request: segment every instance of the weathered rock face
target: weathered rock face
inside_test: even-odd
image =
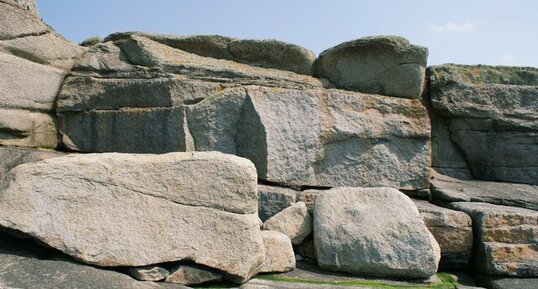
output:
[[[302,243],[305,238],[312,233],[312,216],[309,212],[304,202],[298,202],[285,209],[269,219],[263,224],[262,229],[280,232],[288,236],[295,245]]]
[[[385,188],[336,188],[317,195],[314,213],[314,240],[316,248],[318,264],[323,269],[387,277],[408,278],[426,278],[436,273],[440,257],[440,251],[439,246],[421,219],[417,208],[409,198],[395,189]]]
[[[146,152],[161,153],[180,151],[193,151],[193,145],[185,120],[185,113],[183,107],[175,108],[140,108],[116,110],[96,110],[73,113],[60,113],[58,119],[61,124],[60,131],[62,145],[70,150],[86,152],[121,152],[142,153]]]
[[[442,115],[448,130],[434,130],[433,139],[442,134],[449,134],[451,140],[462,153],[473,176],[478,179],[486,180],[537,184],[538,127],[538,70],[534,68],[448,65],[443,65],[429,68],[431,103],[435,113]]]
[[[171,273],[165,268],[159,266],[155,266],[149,265],[150,266],[138,267],[133,267],[128,269],[127,272],[130,276],[138,280],[143,281],[156,281],[154,282],[165,280]]]
[[[265,222],[267,220],[280,212],[296,203],[296,200],[298,192],[291,189],[272,186],[262,185],[258,185],[258,213],[261,220]]]
[[[385,186],[406,189],[427,188],[428,173],[426,169],[430,162],[430,152],[429,127],[426,112],[418,101],[369,95],[331,90],[327,91],[313,90],[275,90],[260,88],[247,88],[248,99],[243,110],[243,115],[238,125],[237,140],[237,154],[253,161],[261,179],[283,184],[301,186],[307,185],[328,187],[345,186]]]
[[[84,262],[104,266],[141,266],[185,259],[227,272],[233,281],[242,282],[257,273],[263,262],[264,252],[257,215],[256,173],[251,163],[247,160],[218,153],[177,153],[156,156],[152,155],[96,154],[60,157],[18,166],[8,173],[0,186],[0,225],[29,235]]]
[[[272,231],[262,231],[262,235],[265,249],[265,255],[264,264],[260,272],[270,273],[271,272],[286,272],[295,269],[295,256],[290,239],[283,233]]]
[[[12,169],[17,166],[22,164],[27,163],[35,162],[50,158],[64,156],[65,154],[60,152],[52,151],[44,151],[40,150],[28,149],[5,147],[0,147],[0,180],[5,175]]]
[[[472,253],[473,239],[472,222],[470,216],[465,213],[460,211],[456,211],[436,206],[427,201],[419,200],[413,200],[419,211],[422,218],[428,229],[435,238],[439,245],[441,250],[441,258],[440,267],[444,269],[462,269],[467,267]]]
[[[153,34],[137,32],[127,32],[125,33],[116,33],[107,37],[104,41],[115,41],[128,38],[134,35],[141,36],[171,47],[202,56],[220,59],[230,60],[255,66],[278,69],[279,70],[291,71],[300,74],[311,75],[312,71],[312,67],[316,56],[313,52],[305,48],[295,45],[276,40],[259,40],[237,39],[215,35],[198,35],[186,36],[164,35]]]
[[[41,21],[37,12],[34,1],[25,0],[21,1],[6,0],[0,2],[1,15],[0,22],[0,145],[8,145],[30,147],[55,148],[57,144],[57,131],[55,122],[53,118],[53,105],[64,76],[74,63],[74,60],[84,49],[70,43],[57,34]]]
[[[428,52],[427,48],[410,44],[408,40],[395,36],[374,36],[346,42],[322,52],[316,61],[315,74],[319,77],[326,78],[340,88],[368,93],[410,98],[420,98],[423,89]]]
[[[433,172],[433,177],[431,180],[431,187],[433,196],[435,201],[445,203],[466,201],[477,202],[484,202],[494,204],[518,207],[526,208],[534,210],[538,210],[538,187],[532,185],[482,181],[472,180],[460,180],[446,176]]]
[[[473,256],[474,269],[482,273],[493,275],[504,275],[526,277],[538,277],[538,212],[526,209],[472,202],[457,202],[449,204],[451,208],[469,213],[473,221],[473,226],[475,243]]]

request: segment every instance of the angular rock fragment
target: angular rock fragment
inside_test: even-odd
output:
[[[448,209],[436,206],[426,201],[420,200],[413,200],[418,209],[423,220],[429,230],[435,238],[439,245],[441,250],[441,258],[440,267],[446,270],[462,269],[467,268],[472,253],[473,239],[472,222],[470,216],[463,212]]]
[[[456,202],[449,204],[451,208],[468,213],[472,217],[475,243],[473,261],[474,269],[482,273],[492,275],[503,275],[523,277],[538,277],[538,212],[533,210],[474,202]]]
[[[184,285],[193,285],[205,283],[210,282],[216,282],[222,280],[222,274],[213,270],[209,268],[197,265],[190,265],[182,264],[172,269],[170,275],[166,278],[166,282],[179,284]]]
[[[312,216],[309,212],[304,202],[298,202],[278,213],[269,219],[263,224],[262,229],[267,230],[281,232],[290,238],[292,243],[296,245],[302,243],[305,238],[312,233]]]
[[[285,235],[279,232],[271,231],[262,231],[262,235],[265,249],[265,258],[263,267],[260,270],[261,273],[278,272],[286,272],[295,269],[295,256],[290,239]]]
[[[317,195],[314,213],[314,241],[316,249],[318,265],[323,269],[383,277],[408,278],[426,278],[434,274],[437,270],[440,257],[440,248],[432,235],[424,224],[416,207],[410,199],[402,193],[394,189],[388,188],[336,188]]]
[[[81,261],[101,266],[141,266],[183,260],[188,260],[226,272],[229,279],[236,282],[243,282],[258,272],[263,263],[264,251],[257,215],[257,196],[255,170],[251,163],[246,160],[217,153],[176,153],[158,155],[95,154],[66,156],[18,166],[7,174],[0,185],[0,226],[25,233]],[[228,183],[232,191],[224,189]]]
[[[538,210],[538,186],[532,186],[532,185],[482,181],[476,180],[461,180],[439,174],[434,171],[432,173],[431,186],[434,199],[437,202],[442,202],[446,203],[463,201],[480,202],[517,207],[527,208],[534,210]]]
[[[267,221],[267,220],[280,212],[296,203],[296,200],[298,192],[292,189],[285,188],[272,186],[262,185],[258,185],[258,212],[259,216],[262,221]]]
[[[394,36],[371,36],[343,43],[322,52],[316,61],[315,74],[319,77],[326,78],[339,88],[367,93],[409,98],[420,98],[423,89],[425,77],[425,71],[428,53],[428,49],[424,47],[413,45],[405,38]]]
[[[168,270],[162,267],[149,265],[149,266],[129,268],[127,271],[129,275],[138,280],[143,281],[161,281],[166,279],[170,274]]]

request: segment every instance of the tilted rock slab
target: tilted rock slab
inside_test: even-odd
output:
[[[504,275],[524,277],[538,277],[538,211],[476,202],[456,202],[449,204],[451,208],[468,213],[472,217],[475,243],[473,262],[474,269],[482,273],[492,275]]]
[[[339,88],[369,93],[409,98],[420,98],[424,86],[426,65],[428,53],[428,49],[424,47],[413,45],[406,39],[398,36],[371,36],[343,43],[322,52],[316,61],[315,68],[316,76],[328,79]]]
[[[440,246],[441,252],[441,258],[440,267],[444,269],[450,269],[467,268],[472,255],[473,237],[473,231],[471,217],[466,213],[437,206],[427,201],[412,199],[417,207],[424,222]]]
[[[497,182],[491,182],[475,180],[462,180],[446,176],[433,171],[430,183],[434,200],[441,203],[462,202],[480,202],[538,210],[538,186],[520,184]]]
[[[263,222],[267,221],[267,220],[280,212],[296,203],[298,191],[292,189],[273,186],[263,185],[258,185],[258,214],[260,218]]]
[[[29,235],[81,261],[101,266],[140,266],[182,260],[188,260],[227,272],[232,281],[243,282],[258,272],[263,263],[264,252],[257,214],[256,172],[253,165],[247,160],[219,153],[175,153],[160,155],[95,154],[66,156],[18,166],[9,172],[0,186],[0,225]]]
[[[483,180],[538,184],[538,98],[538,69],[527,67],[509,67],[454,65],[449,64],[429,68],[429,75],[431,90],[431,102],[434,112],[450,119],[448,123],[450,138],[462,152],[474,177]]]
[[[410,199],[402,193],[394,189],[388,188],[336,188],[317,194],[314,212],[314,241],[316,249],[318,265],[323,269],[384,277],[407,278],[426,278],[436,273],[440,257],[440,248],[422,220],[416,207]]]

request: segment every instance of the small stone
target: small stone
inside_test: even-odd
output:
[[[166,278],[166,282],[179,284],[184,285],[193,285],[206,283],[211,282],[217,282],[222,280],[222,274],[208,268],[197,265],[192,264],[190,265],[180,265],[174,269],[170,270],[170,275]]]
[[[280,232],[288,236],[291,240],[293,244],[300,244],[312,231],[312,216],[308,211],[305,202],[297,202],[297,203],[283,210],[265,222],[262,229]]]
[[[265,257],[264,264],[259,273],[277,273],[290,271],[295,269],[296,263],[295,256],[291,241],[287,236],[279,232],[271,231],[262,231],[262,235],[265,249]]]
[[[141,281],[161,281],[166,279],[170,274],[168,270],[162,267],[156,266],[146,266],[142,267],[138,267],[130,268],[126,271],[134,278]]]

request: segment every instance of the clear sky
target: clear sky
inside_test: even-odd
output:
[[[533,66],[538,67],[538,1],[531,0],[345,0],[37,0],[42,19],[68,39],[78,43],[91,36],[103,36],[120,31],[139,31],[183,35],[204,34],[217,34],[240,38],[266,39],[271,38],[293,43],[306,47],[317,53],[342,42],[370,35],[399,35],[407,38],[413,43],[428,47],[430,51],[429,64],[452,63]]]

